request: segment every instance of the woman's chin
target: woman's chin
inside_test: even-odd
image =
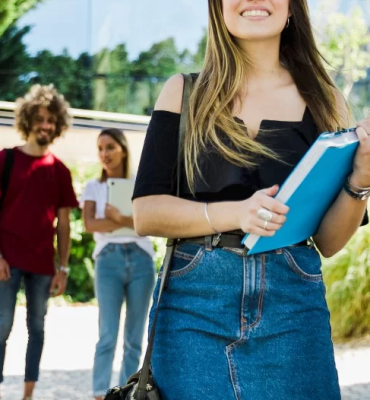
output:
[[[113,172],[117,170],[118,166],[119,165],[115,165],[111,162],[107,163],[104,163],[103,166],[104,170],[105,169],[108,174]]]
[[[278,41],[280,37],[280,32],[271,31],[270,29],[266,29],[266,27],[256,25],[253,29],[248,29],[248,31],[243,33],[241,32],[239,36],[238,34],[237,40],[243,42],[250,42],[267,41],[275,39],[275,37]]]

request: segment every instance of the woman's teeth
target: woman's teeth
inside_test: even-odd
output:
[[[245,11],[242,15],[243,17],[250,16],[259,16],[268,17],[270,15],[267,11],[263,10],[252,10],[248,11]]]

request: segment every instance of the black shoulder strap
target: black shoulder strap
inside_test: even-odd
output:
[[[5,160],[1,181],[1,188],[0,207],[0,211],[2,206],[2,205],[9,185],[11,173],[13,167],[14,161],[14,154],[13,149],[5,149]]]
[[[153,349],[155,331],[160,303],[164,287],[165,287],[169,276],[170,266],[173,252],[176,240],[172,239],[168,239],[166,252],[163,264],[161,285],[160,286],[157,303],[157,308],[154,316],[145,357],[138,384],[137,395],[136,400],[145,400],[145,396],[147,391],[146,389],[149,378],[150,363]],[[183,143],[186,131],[188,116],[189,100],[193,83],[192,75],[183,74],[184,80],[184,87],[182,101],[182,108],[179,129],[178,154],[177,177],[177,197],[180,197],[180,183],[181,173],[182,153]]]
[[[182,107],[180,121],[179,129],[178,150],[177,175],[177,189],[176,196],[180,198],[181,178],[181,174],[183,158],[183,148],[184,140],[186,132],[188,119],[188,113],[189,103],[193,81],[192,75],[188,74],[183,74],[184,80],[184,85],[182,101]]]

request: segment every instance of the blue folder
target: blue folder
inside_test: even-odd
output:
[[[273,250],[298,243],[313,236],[317,231],[323,217],[342,189],[346,180],[352,169],[353,161],[359,142],[354,128],[334,133],[325,133],[321,134],[283,184],[275,198],[288,206],[290,210],[287,215],[287,220],[281,229],[277,231],[273,237],[263,237],[253,234],[247,234],[241,242],[249,249],[249,255]]]

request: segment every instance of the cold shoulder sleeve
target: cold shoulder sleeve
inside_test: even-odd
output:
[[[136,179],[134,191],[132,199],[152,195],[159,195],[163,194],[176,195],[176,184],[175,175],[177,163],[178,134],[180,119],[180,114],[166,111],[155,110],[152,115],[145,139]]]

